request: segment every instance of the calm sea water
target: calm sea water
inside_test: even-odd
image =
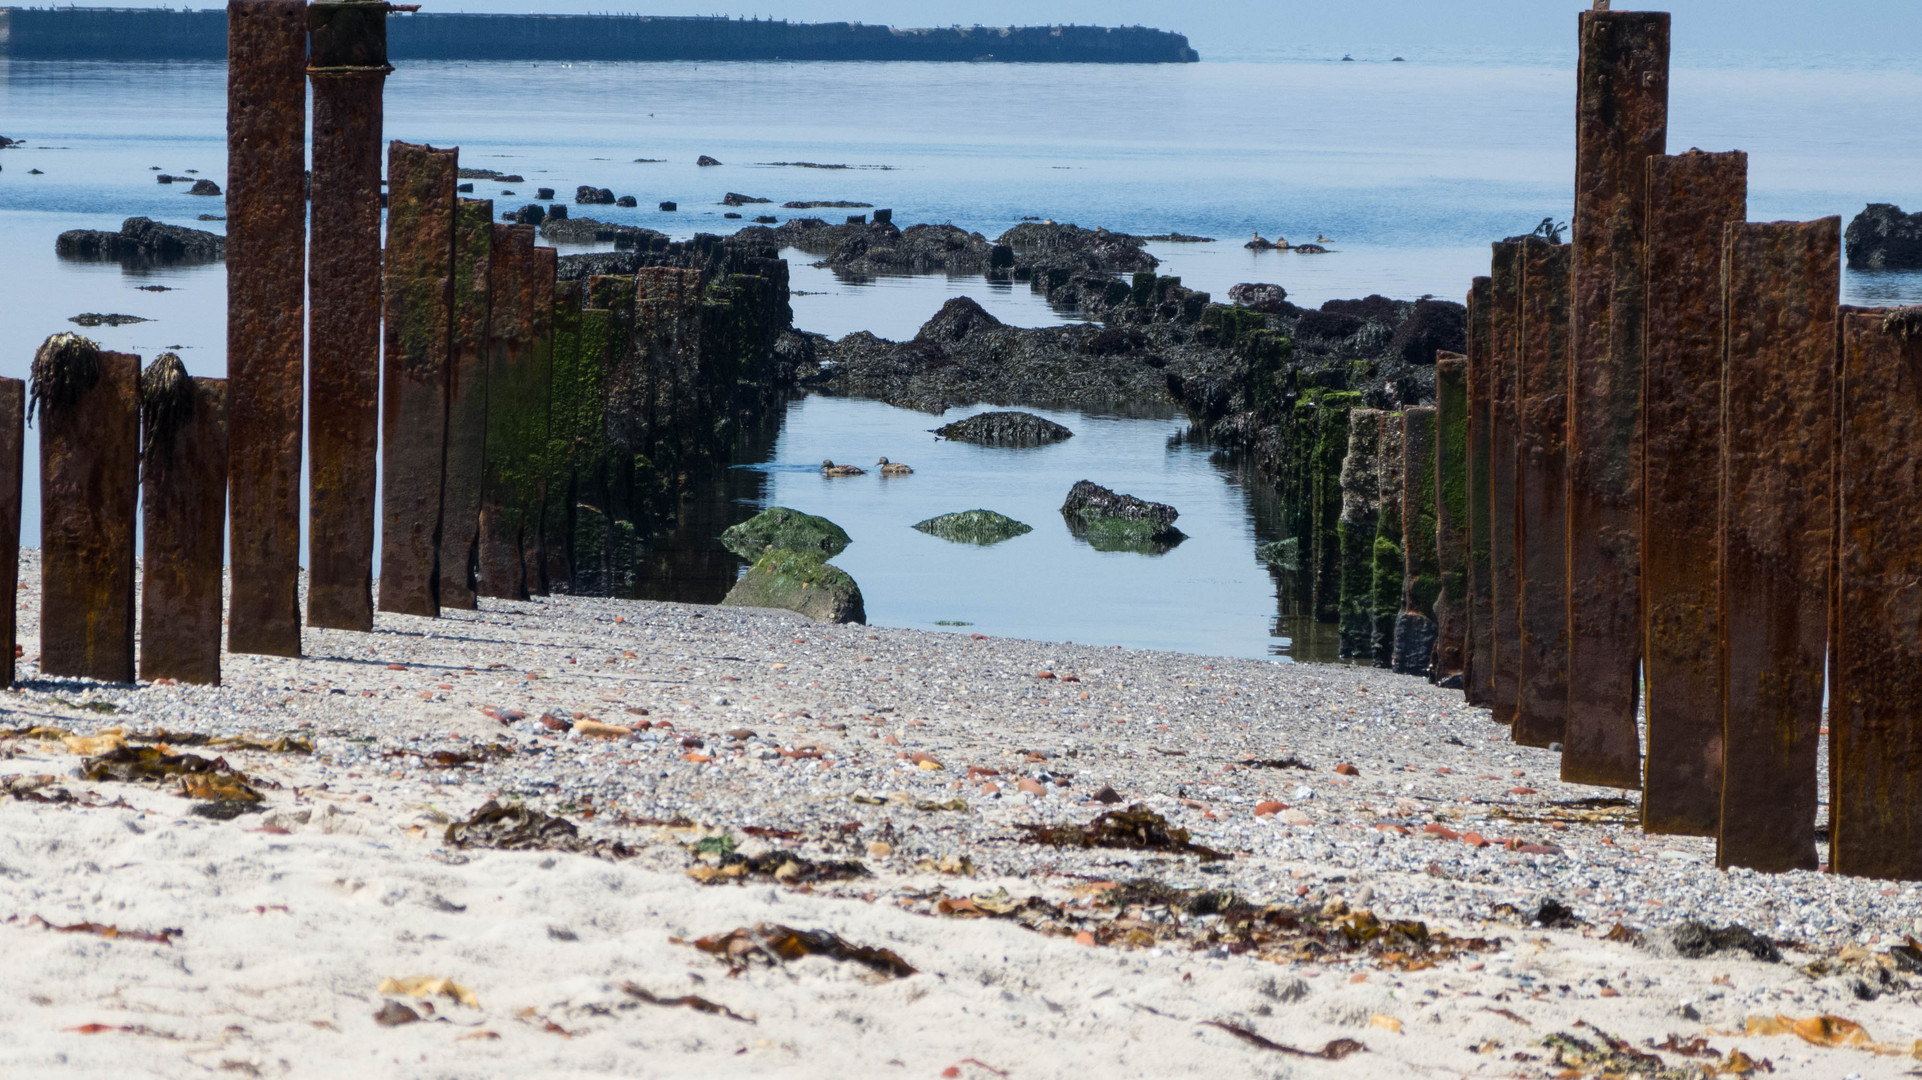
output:
[[[586,182],[639,198],[639,209],[579,208],[584,214],[684,235],[733,229],[718,201],[730,190],[774,200],[847,199],[893,208],[897,223],[949,222],[993,236],[1029,215],[1138,233],[1181,232],[1219,238],[1211,245],[1152,245],[1166,272],[1218,294],[1239,280],[1279,281],[1302,303],[1366,294],[1459,296],[1488,263],[1487,241],[1569,215],[1574,74],[1569,56],[1424,56],[1392,64],[1384,47],[1348,64],[1307,50],[1267,61],[1157,67],[869,64],[411,64],[388,80],[389,136],[463,148],[463,163],[524,175],[524,184],[477,184],[475,195],[518,207],[543,185],[567,195]],[[0,153],[0,375],[24,375],[34,345],[82,311],[123,312],[154,321],[88,332],[107,346],[148,356],[175,347],[196,374],[224,372],[224,270],[219,266],[136,274],[54,260],[53,238],[66,228],[115,228],[127,215],[216,229],[195,216],[222,213],[220,202],[154,183],[150,167],[224,180],[224,68],[216,64],[0,62],[0,132],[29,146]],[[1670,148],[1747,149],[1753,219],[1851,216],[1870,200],[1922,207],[1922,155],[1912,137],[1912,103],[1922,99],[1922,63],[1803,57],[1679,56],[1672,89]],[[1240,523],[1159,559],[1096,560],[1126,567],[1138,607],[1074,628],[1052,620],[1033,587],[1010,588],[1011,606],[974,620],[1002,632],[1263,655],[1273,647],[1274,585],[1250,554],[1259,516],[1205,452],[1166,444],[1176,422],[1079,418],[1098,432],[1060,460],[1101,444],[1117,455],[1106,484],[1176,503],[1188,520],[1208,505]],[[938,277],[843,283],[793,252],[796,324],[835,336],[859,329],[904,338],[951,296],[966,292],[1008,322],[1034,326],[1061,318],[1022,288]],[[941,617],[953,568],[915,561],[919,534],[849,549],[876,621],[923,625]],[[806,401],[794,407],[770,468],[769,498],[789,492],[783,466],[850,452],[821,449],[837,424],[877,435],[933,423]],[[997,467],[956,464],[938,500],[946,510],[984,504],[1007,485]],[[1849,275],[1845,298],[1862,303],[1922,302],[1922,275]],[[1240,246],[1252,230],[1298,242],[1328,236],[1329,256],[1249,252]],[[1222,599],[1191,603],[1203,576],[1251,594],[1257,614]],[[37,542],[37,495],[30,477],[24,539]],[[1032,536],[991,554],[1007,561],[1022,543],[1038,554],[1050,541]],[[854,166],[823,171],[761,164],[794,160]],[[726,164],[697,168],[702,153]]]

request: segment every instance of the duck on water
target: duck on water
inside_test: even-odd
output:
[[[821,467],[821,471],[824,476],[852,476],[865,475],[866,470],[852,465],[838,465],[830,460],[824,460]]]

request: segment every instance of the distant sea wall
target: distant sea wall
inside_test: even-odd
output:
[[[396,59],[673,61],[677,60],[944,61],[1088,63],[1189,63],[1200,59],[1184,35],[1142,27],[970,27],[903,29],[855,23],[799,23],[773,20],[609,15],[502,15],[425,13],[388,19],[389,57]],[[200,10],[0,7],[0,49],[17,58],[78,59],[224,59],[226,44],[225,9]]]

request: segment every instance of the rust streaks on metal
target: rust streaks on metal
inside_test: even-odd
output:
[[[18,636],[18,574],[24,464],[24,422],[26,402],[25,383],[20,379],[0,378],[0,600],[5,602],[5,610],[0,612],[0,689],[14,684],[16,676],[15,648]]]
[[[1914,308],[1844,316],[1842,320],[1839,462],[1841,518],[1833,641],[1834,680],[1830,693],[1830,863],[1835,873],[1902,880],[1922,879],[1922,727],[1914,722],[1922,706],[1922,530],[1914,509],[1922,500],[1922,468],[1914,449],[1922,439],[1922,313]]]
[[[1467,472],[1468,595],[1464,668],[1464,695],[1469,704],[1492,708],[1495,702],[1495,623],[1491,561],[1492,421],[1493,360],[1489,344],[1492,283],[1489,277],[1476,277],[1467,300],[1468,467]]]
[[[223,546],[227,489],[228,439],[228,383],[220,378],[183,379],[186,408],[164,417],[152,408],[143,410],[145,450],[142,461],[143,537],[139,669],[142,680],[167,679],[218,686],[221,674]]]
[[[1643,414],[1643,508],[1641,542],[1647,747],[1641,823],[1647,832],[1712,836],[1717,833],[1722,795],[1722,686],[1717,657],[1716,557],[1720,484],[1721,384],[1724,319],[1721,264],[1724,227],[1744,221],[1746,213],[1746,154],[1693,152],[1648,158],[1647,242]]]
[[[441,606],[469,610],[476,608],[479,537],[479,516],[486,447],[488,354],[490,350],[490,288],[494,230],[492,200],[460,200],[456,211],[452,341],[448,367],[448,399],[439,568]]]
[[[40,671],[44,674],[129,684],[135,677],[135,532],[139,476],[138,356],[101,351],[95,378],[74,383],[74,393],[43,401],[40,409],[42,578]]]
[[[1467,475],[1468,471],[1468,395],[1465,357],[1458,353],[1438,352],[1436,360],[1436,443],[1433,474],[1437,557],[1440,569],[1440,589],[1436,601],[1437,638],[1434,677],[1437,681],[1462,674],[1467,635],[1468,581]]]
[[[301,648],[298,596],[301,480],[306,199],[305,169],[307,25],[303,0],[230,0],[228,11],[228,175],[227,196],[228,368],[232,417],[230,436],[232,589],[229,613],[229,646],[232,651],[297,656]]]
[[[551,281],[538,293],[533,226],[495,224],[490,279],[490,345],[487,361],[486,443],[478,529],[478,594],[498,599],[525,600],[531,595],[526,570],[527,481],[538,460],[538,451],[529,436],[530,373],[536,366],[536,308],[551,309]]]
[[[1718,865],[1773,871],[1816,868],[1817,760],[1824,691],[1833,517],[1834,377],[1840,268],[1840,220],[1828,217],[1817,221],[1729,225],[1725,233],[1724,268],[1726,326],[1721,443],[1722,491],[1718,561],[1721,668],[1725,679],[1722,807],[1718,841]]]
[[[385,312],[382,407],[382,537],[378,604],[381,611],[428,617],[439,615],[443,482],[448,433],[449,364],[453,330],[457,151],[396,142],[388,148],[390,205],[384,271]]]
[[[1643,280],[1648,157],[1665,152],[1670,21],[1667,13],[1592,11],[1581,13],[1578,74],[1569,429],[1568,436],[1570,678],[1562,780],[1632,789],[1641,785],[1640,748],[1637,724],[1640,659],[1639,562]]]
[[[1519,687],[1514,737],[1522,745],[1545,747],[1564,740],[1567,699],[1567,558],[1566,437],[1570,263],[1568,247],[1531,237],[1520,244],[1520,326],[1515,497],[1518,541]]]

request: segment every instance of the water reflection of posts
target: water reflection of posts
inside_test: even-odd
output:
[[[1519,683],[1514,738],[1523,745],[1546,746],[1563,740],[1567,701],[1567,518],[1566,479],[1567,363],[1570,271],[1569,248],[1531,237],[1521,244],[1521,297],[1516,478],[1519,639]]]
[[[96,366],[74,356],[74,364],[50,377],[36,359],[35,389],[41,433],[42,589],[40,672],[127,684],[135,678],[134,604],[135,524],[138,502],[139,462],[138,356],[98,351]]]
[[[1492,373],[1493,361],[1488,347],[1492,281],[1487,277],[1476,277],[1466,303],[1466,363],[1468,426],[1466,499],[1468,552],[1464,692],[1468,704],[1492,708],[1495,700],[1494,658],[1495,632],[1491,561]]]
[[[189,378],[174,357],[162,356],[142,377],[142,415],[144,446],[142,460],[143,560],[142,564],[140,678],[217,685],[220,681],[222,573],[228,463],[228,385],[225,379]]]
[[[1840,382],[1839,496],[1841,513],[1833,635],[1834,680],[1830,692],[1831,864],[1836,873],[1906,880],[1922,879],[1922,728],[1914,721],[1922,706],[1922,626],[1916,602],[1916,582],[1922,579],[1922,533],[1914,509],[1922,499],[1922,480],[1914,450],[1922,435],[1922,334],[1915,309],[1843,316]]]
[[[25,383],[18,379],[0,378],[0,598],[5,598],[5,610],[0,612],[0,688],[13,685],[16,675],[15,651],[18,626],[19,545],[24,467],[23,453],[25,404]]]
[[[373,628],[372,575],[380,384],[381,310],[380,186],[383,82],[390,69],[386,61],[385,2],[321,0],[306,9],[310,43],[307,72],[313,86],[312,223],[308,264],[310,380],[309,447],[309,624],[365,632]]]
[[[1506,241],[1493,244],[1488,331],[1490,423],[1489,508],[1490,597],[1493,613],[1493,720],[1501,724],[1513,726],[1517,710],[1521,666],[1516,453],[1519,390],[1521,266],[1519,242]]]
[[[494,230],[492,200],[462,200],[456,209],[452,345],[449,353],[446,443],[439,560],[439,602],[444,607],[471,610],[477,606],[479,513],[485,460],[487,413],[487,361],[489,349],[490,288]]]
[[[1822,713],[1834,510],[1832,488],[1837,300],[1840,282],[1840,219],[1727,226],[1724,261],[1726,335],[1721,442],[1722,490],[1718,588],[1724,694],[1723,794],[1717,864],[1769,871],[1816,868],[1817,760]]]
[[[1638,712],[1640,647],[1639,538],[1644,244],[1648,157],[1665,153],[1670,16],[1663,12],[1581,12],[1578,77],[1568,467],[1569,502],[1570,678],[1562,780],[1635,789],[1641,782]]]
[[[1436,635],[1435,662],[1430,676],[1437,682],[1463,673],[1468,633],[1468,490],[1469,400],[1465,355],[1441,350],[1436,355],[1436,449],[1434,460],[1435,541],[1441,583],[1435,601]]]
[[[1724,297],[1720,281],[1724,228],[1746,220],[1746,154],[1692,152],[1648,159],[1647,308],[1645,320],[1642,575],[1647,742],[1642,821],[1647,832],[1713,836],[1717,834],[1722,794],[1722,687],[1717,655],[1716,554],[1721,471],[1720,433]]]
[[[231,416],[231,596],[228,638],[231,651],[296,656],[301,649],[298,601],[306,218],[305,163],[307,27],[304,0],[230,0],[228,11],[228,167],[227,210],[228,356]]]
[[[381,435],[386,451],[382,458],[382,532],[379,610],[432,618],[439,614],[439,567],[453,313],[457,151],[395,142],[389,147],[389,215],[384,271],[385,315]]]

